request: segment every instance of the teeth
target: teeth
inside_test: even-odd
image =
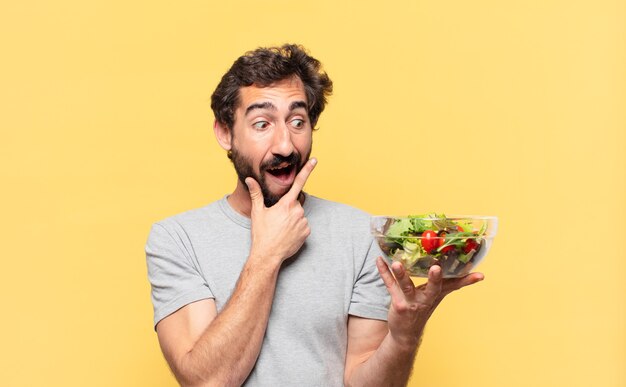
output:
[[[272,168],[269,169],[272,170],[273,170],[285,168],[289,166],[290,164],[286,162],[284,162],[280,164],[279,165]]]

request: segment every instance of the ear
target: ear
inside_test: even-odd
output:
[[[227,151],[231,150],[232,146],[232,134],[230,129],[221,123],[216,120],[214,123],[214,132],[217,140],[221,147]]]

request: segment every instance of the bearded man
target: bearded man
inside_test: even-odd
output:
[[[238,58],[223,77],[212,97],[215,138],[233,162],[238,178],[234,191],[209,205],[158,222],[152,228],[146,246],[149,279],[151,283],[155,328],[164,356],[181,386],[389,386],[406,385],[426,322],[440,301],[450,292],[483,279],[478,272],[459,279],[442,280],[440,267],[430,269],[428,283],[417,288],[399,263],[388,267],[369,231],[369,215],[349,206],[324,200],[301,191],[318,160],[310,158],[313,130],[332,90],[332,82],[316,60],[298,45],[256,49]]]

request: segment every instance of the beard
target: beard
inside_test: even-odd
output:
[[[310,156],[311,149],[303,160],[299,152],[293,152],[288,156],[274,155],[273,158],[262,163],[259,168],[259,174],[255,173],[250,159],[242,154],[233,146],[228,156],[232,161],[239,179],[247,191],[248,189],[245,179],[250,176],[257,181],[261,189],[266,207],[271,207],[279,201],[286,192],[282,194],[275,194],[270,191],[264,178],[265,174],[268,170],[276,167],[285,162],[296,168],[296,177]]]

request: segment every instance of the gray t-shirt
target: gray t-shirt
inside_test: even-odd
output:
[[[284,263],[279,274],[271,312],[261,351],[255,366],[245,384],[249,386],[342,386],[346,352],[348,315],[383,320],[387,318],[389,296],[375,265],[375,258],[383,254],[369,233],[369,215],[351,207],[317,198],[307,194],[303,207],[312,232],[300,251]],[[152,300],[154,308],[154,324],[187,304],[203,299],[214,299],[219,313],[224,307],[233,291],[250,249],[250,219],[236,212],[229,204],[226,197],[205,207],[180,214],[157,223],[152,228],[146,246],[148,274],[152,289]]]

